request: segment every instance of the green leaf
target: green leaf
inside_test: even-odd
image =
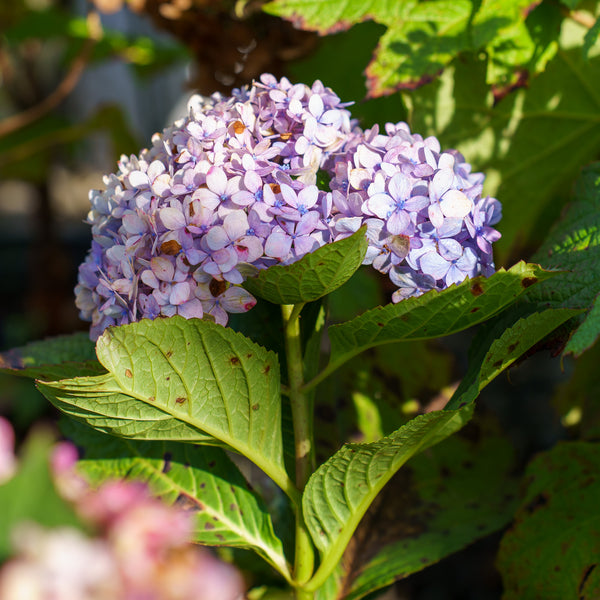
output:
[[[584,59],[587,60],[589,57],[590,51],[597,41],[600,34],[600,18],[598,18],[593,25],[588,31],[585,35],[582,50]]]
[[[55,490],[50,470],[49,459],[54,437],[45,431],[39,430],[33,432],[27,440],[21,454],[18,472],[9,480],[0,487],[0,558],[1,562],[11,554],[10,534],[14,526],[25,521],[33,521],[45,527],[70,526],[81,526],[71,506]]]
[[[579,356],[594,343],[600,334],[600,305],[597,301],[600,290],[600,237],[598,233],[600,226],[600,163],[594,163],[585,169],[577,182],[573,202],[563,218],[551,232],[547,239],[536,254],[534,258],[546,267],[568,271],[563,273],[552,282],[547,282],[532,292],[532,297],[544,303],[548,306],[590,309],[564,350]]]
[[[498,226],[503,236],[494,246],[496,261],[504,265],[509,257],[522,256],[528,248],[537,248],[560,213],[573,182],[583,165],[597,158],[600,144],[600,94],[592,83],[600,78],[600,57],[594,56],[586,63],[580,50],[585,29],[565,19],[561,36],[561,48],[542,74],[528,81],[527,87],[519,89],[498,102],[485,83],[485,61],[466,56],[444,72],[439,81],[404,96],[405,102],[412,108],[410,119],[413,130],[424,136],[433,135],[438,136],[443,148],[457,148],[476,169],[486,173],[484,192],[500,199],[503,205],[503,218]]]
[[[362,264],[368,245],[365,226],[351,236],[340,241],[325,245],[306,255],[298,261],[289,265],[276,265],[264,270],[259,271],[257,276],[246,279],[243,285],[250,293],[277,304],[297,304],[316,300],[334,291],[344,284]]]
[[[78,462],[78,468],[93,485],[112,479],[136,479],[147,483],[152,493],[169,504],[175,504],[196,513],[195,541],[201,544],[215,546],[225,545],[252,549],[258,553],[289,580],[289,569],[284,556],[281,542],[275,535],[270,516],[264,504],[248,487],[246,479],[221,449],[171,442],[148,442],[118,438],[99,433],[71,420],[65,420],[62,429],[66,436],[85,449],[83,458]]]
[[[33,342],[21,347],[0,353],[0,372],[3,372],[30,378],[46,380],[54,380],[81,375],[95,375],[105,371],[96,358],[94,344],[87,334],[81,333],[59,336],[40,341]]]
[[[562,424],[568,428],[568,434],[571,439],[587,440],[591,441],[600,439],[600,395],[596,393],[600,386],[600,370],[598,366],[600,362],[600,345],[596,345],[576,360],[569,371],[569,378],[556,387],[552,403],[561,417]]]
[[[321,566],[309,584],[310,588],[318,588],[327,578],[340,560],[358,524],[377,495],[391,478],[410,458],[444,439],[462,427],[472,415],[472,405],[456,411],[438,411],[416,417],[391,435],[373,443],[357,444],[347,444],[316,470],[310,478],[303,495],[303,506],[306,523],[315,544],[321,553]]]
[[[486,50],[490,58],[490,83],[497,83],[505,80],[518,67],[526,66],[537,71],[542,69],[548,57],[547,49],[542,49],[535,28],[532,32],[525,23],[532,3],[527,0],[513,0],[501,2],[490,0],[475,2],[471,0],[433,0],[426,2],[408,1],[391,3],[384,0],[365,1],[359,0],[271,0],[263,9],[293,22],[296,27],[317,31],[322,35],[339,32],[365,20],[372,20],[387,27],[375,51],[373,60],[367,69],[367,86],[372,97],[388,94],[399,88],[411,89],[431,80],[461,52]]]
[[[515,466],[512,446],[508,440],[500,437],[489,424],[475,420],[469,423],[462,431],[412,459],[390,482],[382,492],[361,523],[342,562],[353,567],[346,575],[346,589],[345,600],[357,600],[371,593],[432,564],[478,539],[498,530],[511,520],[516,507],[518,487],[512,472]]]
[[[477,277],[440,292],[432,291],[416,298],[410,298],[401,302],[370,310],[349,322],[329,327],[329,334],[332,349],[329,370],[370,347],[393,342],[434,338],[458,332],[487,319],[514,301],[529,287],[554,275],[544,271],[537,265],[520,262],[507,271],[500,270],[489,278]]]
[[[600,481],[598,467],[600,463],[600,445],[596,443],[578,442],[560,443],[551,450],[536,457],[528,467],[525,477],[528,486],[515,517],[515,523],[502,540],[497,564],[504,581],[504,598],[523,600],[563,600],[567,598],[591,599],[600,597],[600,568],[597,561],[600,551]]]
[[[469,366],[467,373],[447,405],[447,408],[456,408],[473,401],[484,387],[519,358],[561,325],[581,312],[576,309],[549,309],[537,312],[535,306],[527,305],[516,310],[502,314],[479,331],[470,349]]]
[[[292,497],[296,493],[283,467],[279,370],[277,356],[254,343],[243,335],[213,323],[195,319],[188,320],[176,316],[169,319],[145,320],[120,327],[109,328],[98,340],[96,349],[99,360],[109,372],[105,375],[52,382],[39,382],[40,390],[61,409],[103,431],[134,438],[191,441],[227,446],[247,457],[261,468]]]

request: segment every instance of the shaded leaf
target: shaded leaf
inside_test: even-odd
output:
[[[426,567],[478,539],[498,530],[512,519],[517,500],[518,485],[511,472],[514,467],[513,449],[509,441],[499,437],[488,424],[472,421],[462,431],[412,459],[390,482],[382,492],[359,527],[344,559],[344,564],[351,564],[347,575],[345,600],[356,600]]]
[[[105,371],[96,358],[94,344],[85,333],[76,333],[69,335],[64,335],[30,343],[24,346],[0,353],[0,371],[34,379],[53,380],[82,375],[95,375]]]
[[[505,535],[501,543],[497,565],[503,577],[506,599],[532,600],[540,598],[547,600],[563,600],[570,597],[591,600],[600,596],[600,513],[598,509],[600,502],[600,444],[584,442],[561,442],[551,450],[535,457],[526,471],[527,488],[515,517],[515,524]]]
[[[456,411],[440,411],[418,416],[391,435],[376,442],[365,444],[347,444],[316,470],[310,478],[303,495],[303,506],[306,523],[314,542],[321,554],[321,566],[308,586],[316,588],[324,582],[338,563],[358,524],[377,495],[391,478],[410,458],[444,439],[462,427],[472,414],[472,405]]]
[[[105,375],[38,383],[40,390],[61,409],[103,431],[134,438],[188,441],[225,445],[246,456],[265,471],[273,480],[290,494],[295,493],[283,466],[278,357],[236,332],[210,322],[176,316],[168,319],[146,320],[106,330],[97,343],[97,356],[109,373]]]
[[[400,341],[430,339],[458,332],[487,319],[514,301],[532,285],[555,275],[544,271],[537,265],[520,262],[507,271],[500,270],[489,278],[477,277],[463,282],[457,286],[452,286],[441,292],[431,291],[419,297],[373,309],[348,322],[330,327],[329,334],[332,349],[329,369],[333,368],[366,349],[377,345]]]
[[[10,535],[14,526],[25,521],[33,521],[45,527],[70,526],[81,527],[72,507],[58,494],[54,486],[50,470],[50,454],[54,439],[48,432],[39,430],[33,432],[27,440],[23,448],[17,473],[0,487],[0,556],[0,560],[6,559],[11,553]]]
[[[366,227],[365,226],[351,236],[340,241],[325,245],[306,255],[296,262],[286,266],[278,265],[259,271],[257,276],[246,279],[243,285],[250,293],[277,304],[295,304],[314,301],[334,291],[344,284],[356,271],[362,263],[367,249]]]
[[[106,105],[101,107],[84,122],[71,125],[64,119],[51,114],[36,121],[30,125],[0,139],[0,177],[23,179],[27,181],[41,182],[47,179],[48,169],[55,157],[56,148],[63,145],[69,146],[78,143],[94,133],[99,131],[109,136],[115,154],[136,152],[139,146],[121,109],[113,105]]]
[[[569,271],[562,273],[552,282],[547,282],[532,292],[532,297],[541,301],[548,306],[590,309],[564,350],[579,355],[595,342],[600,334],[600,306],[597,301],[600,290],[600,237],[598,233],[600,226],[600,163],[595,163],[585,169],[577,182],[574,199],[564,217],[552,231],[534,258],[546,267]]]
[[[275,535],[270,516],[264,504],[250,489],[242,474],[221,449],[174,442],[148,442],[118,438],[99,433],[71,420],[65,420],[62,427],[64,434],[84,449],[84,456],[77,464],[78,468],[92,484],[99,484],[107,480],[128,478],[145,481],[154,495],[169,503],[195,512],[196,518],[195,542],[205,545],[223,545],[250,548],[256,551],[279,571],[289,577],[289,570],[283,553],[281,541]]]
[[[590,441],[600,438],[600,396],[597,392],[600,388],[600,370],[598,366],[600,362],[600,345],[596,345],[570,364],[571,360],[567,359],[567,367],[572,366],[567,380],[557,386],[553,399],[553,404],[561,416],[563,425],[569,428],[570,437]]]
[[[590,51],[597,41],[600,34],[600,18],[598,18],[593,25],[588,31],[585,35],[584,40],[582,51],[583,53],[584,59],[588,59]]]
[[[456,408],[473,401],[488,383],[549,334],[570,319],[581,313],[576,309],[547,309],[537,313],[535,305],[526,305],[501,315],[486,325],[478,333],[470,349],[469,364],[468,371],[448,403],[446,408]]]

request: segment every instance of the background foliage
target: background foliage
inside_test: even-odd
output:
[[[0,53],[3,85],[0,97],[0,179],[26,181],[35,191],[31,235],[22,240],[2,229],[1,343],[5,349],[45,335],[69,332],[78,327],[71,297],[76,267],[88,243],[85,230],[69,240],[48,183],[58,164],[76,170],[89,163],[98,131],[109,138],[107,172],[117,156],[146,144],[123,105],[101,106],[82,116],[69,103],[85,70],[125,60],[140,88],[160,71],[186,61],[193,67],[186,83],[206,94],[244,84],[265,70],[309,83],[319,77],[354,108],[364,127],[407,119],[414,132],[439,137],[443,148],[455,147],[486,177],[485,191],[503,202],[502,240],[495,245],[497,266],[508,268],[521,259],[563,272],[528,289],[522,279],[546,277],[534,266],[512,282],[500,274],[484,285],[499,286],[510,301],[493,303],[494,294],[472,295],[468,284],[437,298],[389,308],[388,346],[380,347],[373,341],[380,332],[370,308],[389,302],[389,289],[371,274],[360,271],[329,298],[329,321],[346,321],[364,312],[354,323],[331,328],[332,358],[367,350],[320,385],[316,430],[323,466],[311,486],[327,486],[327,470],[348,459],[343,453],[326,462],[345,440],[352,439],[368,463],[375,444],[394,448],[394,432],[419,412],[419,425],[436,419],[428,411],[445,407],[459,411],[508,366],[523,362],[506,380],[493,383],[479,398],[474,425],[411,460],[390,481],[361,521],[323,598],[359,598],[390,584],[411,598],[444,597],[527,598],[594,598],[600,594],[597,563],[588,558],[598,553],[598,428],[600,424],[597,377],[600,278],[597,243],[600,185],[600,81],[599,8],[595,1],[491,1],[273,0],[267,3],[140,0],[127,4],[96,0],[98,11],[135,10],[171,36],[121,33],[100,21],[97,12],[78,16],[66,1],[35,5],[22,1],[0,7]],[[228,493],[254,518],[236,521],[229,544],[255,548],[268,563],[287,568],[278,534],[286,527],[286,511],[268,510],[243,485],[243,477],[218,447],[208,448],[220,472],[239,480],[236,490],[220,490],[217,476],[209,477],[204,518],[218,517],[223,494]],[[1,367],[46,381],[46,389],[60,388],[54,381],[84,374],[105,379],[109,394],[120,394],[82,335],[54,343],[3,354]],[[100,440],[89,449],[90,476],[102,478],[102,458],[126,474],[145,472],[159,495],[175,500],[183,478],[176,470],[167,481],[159,476],[166,456],[185,454],[197,477],[206,472],[206,456],[177,441],[164,441],[165,449],[140,465],[144,442],[127,442],[130,464],[114,462],[124,450]],[[24,433],[39,419],[54,417],[31,389],[14,378],[2,378],[1,407]],[[259,279],[254,291],[275,303],[290,291],[287,274],[265,283]],[[264,328],[241,320],[233,326],[275,352]],[[44,471],[37,462],[45,443],[30,443],[24,450],[30,474]],[[404,335],[399,313],[410,309],[414,319],[421,313],[423,330]],[[429,565],[481,538],[474,555],[462,554],[433,568]],[[316,300],[331,288],[308,280],[305,300]],[[265,303],[254,313],[261,323],[273,323],[273,306]],[[199,526],[198,541],[214,543],[220,530],[207,532]],[[118,415],[94,415],[113,427],[126,427]],[[49,522],[68,520],[58,499]],[[24,473],[9,485],[31,495]],[[456,332],[494,316],[473,335]],[[286,448],[276,447],[273,462],[278,473]],[[247,555],[235,555],[238,563],[259,572]],[[263,582],[278,582],[271,571],[262,571]],[[444,343],[423,340],[453,332]],[[410,458],[391,453],[390,465]],[[65,433],[77,441],[78,430],[66,426]],[[12,204],[2,187],[2,207]],[[332,515],[327,529],[335,529],[338,517]],[[254,434],[251,428],[240,437],[246,441]]]

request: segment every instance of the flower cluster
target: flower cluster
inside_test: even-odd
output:
[[[20,523],[12,530],[17,556],[3,565],[0,571],[0,598],[8,600],[22,598],[33,600],[56,598],[63,600],[187,600],[193,598],[200,600],[241,600],[244,589],[242,578],[234,568],[216,559],[208,550],[192,545],[193,523],[192,514],[166,505],[150,496],[145,485],[136,482],[108,481],[93,491],[73,470],[78,451],[71,444],[64,442],[56,446],[52,459],[58,491],[65,493],[84,523],[97,532],[93,538],[72,527],[45,529],[33,523]],[[8,448],[10,441],[6,433],[9,429],[5,427],[0,434],[0,443],[4,437]]]
[[[107,326],[160,316],[207,317],[226,325],[229,312],[245,312],[257,301],[241,287],[247,265],[262,269],[277,263],[288,264],[329,241],[327,193],[315,185],[319,169],[332,170],[335,156],[351,137],[350,115],[336,95],[318,81],[310,87],[263,74],[259,82],[226,98],[216,95],[207,100],[196,95],[189,103],[189,116],[153,138],[153,147],[137,156],[121,157],[118,173],[105,177],[106,190],[90,192],[91,208],[88,218],[93,234],[92,248],[80,269],[75,301],[84,319],[92,321],[91,337],[95,339]]]
[[[501,205],[496,199],[482,196],[483,173],[471,173],[471,167],[457,151],[441,151],[439,141],[433,137],[423,139],[419,134],[411,134],[407,124],[386,124],[386,135],[380,134],[378,127],[366,131],[361,142],[335,165],[335,178],[331,181],[333,213],[331,224],[334,241],[343,238],[366,224],[369,246],[364,264],[371,264],[379,271],[387,274],[398,289],[392,296],[393,302],[434,289],[440,290],[481,273],[487,276],[494,272],[492,245],[501,236],[492,226],[501,218]]]
[[[80,271],[75,300],[83,318],[92,321],[90,336],[95,339],[107,326],[161,316],[204,317],[225,325],[230,312],[247,312],[257,301],[240,285],[248,273],[277,264],[289,264],[324,244],[346,237],[366,223],[370,247],[364,262],[387,274],[398,288],[393,301],[444,287],[480,273],[487,275],[494,271],[491,245],[500,235],[492,226],[500,219],[500,205],[496,199],[481,196],[483,175],[472,173],[460,153],[441,150],[438,140],[412,134],[405,123],[387,124],[385,136],[376,127],[363,133],[351,119],[345,104],[318,80],[311,87],[264,75],[250,87],[235,91],[231,97],[191,98],[188,116],[153,138],[153,146],[138,156],[122,157],[118,173],[105,177],[106,190],[90,192],[93,245]],[[330,176],[330,190],[319,189],[316,184],[318,171]]]

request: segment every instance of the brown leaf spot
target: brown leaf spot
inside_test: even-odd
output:
[[[125,376],[132,379],[133,375],[130,369],[126,369],[125,372]]]
[[[476,297],[482,295],[484,292],[483,288],[479,282],[478,281],[474,281],[471,285],[470,290],[471,294]]]
[[[470,313],[474,313],[480,310],[481,307],[475,307],[471,309]]]
[[[537,283],[538,279],[539,278],[533,277],[526,277],[528,278],[524,278],[521,282],[521,284],[523,288],[527,288],[536,283]]]
[[[239,509],[239,508],[235,503],[231,503],[229,507],[230,510],[233,511],[238,511]]]
[[[166,353],[166,357],[169,358],[173,355],[173,350],[168,350]]]
[[[499,361],[494,362],[493,365],[494,368],[500,368],[502,365],[502,360],[497,360]]]
[[[220,540],[218,541],[224,542],[225,540],[224,536],[221,534],[218,533],[214,535],[216,536],[215,537]]]
[[[183,397],[179,397],[177,398],[176,399],[176,403],[181,405],[187,401],[187,398]]]
[[[377,322],[377,326],[382,327],[384,327],[384,323],[380,322]]]
[[[251,407],[253,411],[257,411],[259,408],[259,404],[257,403],[255,404],[251,406],[253,407]]]
[[[515,342],[514,343],[509,345],[507,349],[509,353],[511,353],[517,348],[518,344],[519,343]]]
[[[232,365],[236,365],[240,363],[240,359],[236,356],[231,356],[229,360]]]
[[[215,529],[215,527],[212,523],[208,522],[206,522],[204,528],[206,530],[211,530]]]
[[[155,402],[155,397],[153,396],[151,396],[147,398],[148,402]]]
[[[267,363],[263,369],[263,374],[268,374],[271,368],[271,365]]]
[[[183,510],[188,510],[193,511],[198,510],[199,504],[203,507],[197,500],[184,493],[180,493],[178,496],[174,504],[179,508]]]
[[[213,297],[217,297],[223,293],[228,287],[228,283],[225,281],[219,281],[213,278],[209,284],[209,291]]]
[[[547,505],[548,501],[548,494],[545,492],[539,494],[530,501],[524,508],[525,511],[530,514],[534,512],[540,508],[542,508]]]
[[[160,252],[164,254],[172,256],[176,256],[181,251],[182,247],[176,240],[169,240],[162,243],[160,247]]]
[[[216,461],[213,460],[208,463],[209,468],[214,468],[216,465]]]

